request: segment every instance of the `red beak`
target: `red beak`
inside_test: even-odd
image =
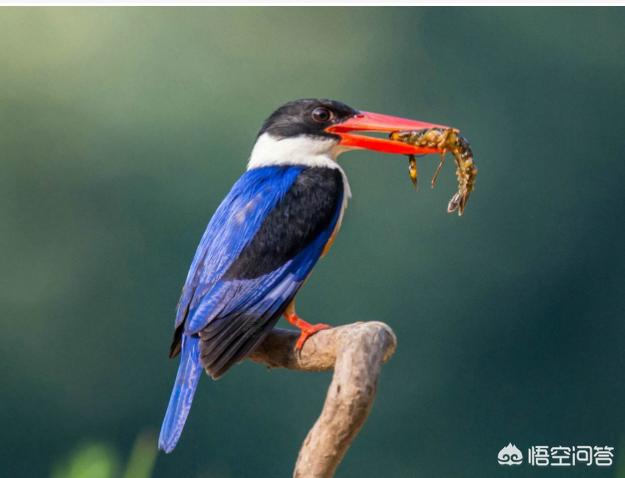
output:
[[[435,148],[427,148],[414,146],[404,143],[387,139],[362,135],[348,134],[357,131],[382,132],[390,133],[395,131],[416,130],[435,128],[449,128],[446,126],[370,112],[362,112],[341,123],[330,126],[325,130],[341,137],[339,144],[353,149],[365,149],[394,154],[424,154],[440,152]]]

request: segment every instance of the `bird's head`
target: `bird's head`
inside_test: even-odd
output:
[[[356,149],[364,149],[393,154],[422,154],[436,152],[429,148],[422,148],[378,136],[367,135],[361,133],[389,133],[400,130],[414,130],[446,126],[375,113],[360,111],[338,101],[325,99],[300,99],[285,104],[272,113],[265,121],[260,130],[249,161],[249,168],[265,166],[295,164],[308,166],[325,165],[336,160],[337,156],[343,152]]]

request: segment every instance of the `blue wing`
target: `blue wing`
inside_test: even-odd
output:
[[[196,335],[215,319],[224,319],[242,312],[269,312],[279,307],[297,291],[318,259],[336,224],[341,208],[343,195],[341,174],[336,170],[318,173],[302,172],[305,168],[290,166],[251,169],[239,179],[213,216],[201,241],[188,274],[177,310],[176,325],[180,334]],[[289,256],[267,272],[251,278],[223,277],[239,257],[246,246],[251,243],[271,212],[274,212],[274,221],[271,225],[269,244],[264,251],[292,246],[299,242],[306,242],[306,247]],[[276,219],[276,207],[294,185],[301,173],[303,180],[314,182],[301,187],[290,202],[297,204],[281,211]],[[299,219],[300,229],[308,227],[306,240],[301,236],[289,237],[289,231],[297,228]],[[262,262],[263,251],[258,251],[250,257],[252,262]],[[328,200],[310,206],[320,196]],[[303,194],[309,194],[311,198],[303,198]],[[319,224],[316,230],[311,224]]]
[[[249,170],[239,178],[214,214],[201,240],[191,265],[178,303],[175,326],[179,326],[187,319],[192,319],[197,313],[202,314],[205,309],[197,309],[210,290],[257,232],[266,216],[275,206],[289,189],[303,168],[295,167],[268,167]]]
[[[209,319],[189,321],[189,327],[186,333],[199,333],[203,342],[201,359],[206,370],[215,378],[220,376],[239,360],[247,355],[275,324],[285,308],[292,300],[319,258],[333,229],[329,228],[321,233],[297,255],[272,272],[253,279],[231,280],[218,281],[208,300]]]
[[[182,349],[181,363],[159,438],[159,447],[169,452],[175,447],[187,417],[202,366],[215,378],[219,377],[233,364],[245,356],[275,324],[283,310],[294,297],[320,256],[338,220],[343,197],[342,179],[337,171],[320,174],[319,178],[306,177],[302,189],[295,191],[294,184],[305,168],[289,166],[259,168],[248,171],[239,179],[213,216],[202,238],[188,274],[178,306],[172,355]],[[288,249],[287,253],[280,256],[279,264],[267,260],[262,253],[247,246],[265,235],[270,248]],[[247,258],[251,268],[238,268],[236,275],[228,272],[251,250]],[[320,203],[311,208],[310,202],[300,194],[310,190],[312,200]],[[300,210],[280,209],[285,204],[299,204]],[[295,200],[279,202],[288,194],[295,193]],[[305,230],[306,241],[292,233]],[[261,273],[256,269],[259,263],[265,266]],[[295,222],[296,227],[285,227]],[[270,214],[275,222],[267,220]]]
[[[343,203],[343,178],[340,170],[324,168],[281,167],[265,178],[266,188],[274,192],[272,197],[246,203],[247,214],[255,217],[254,234],[245,241],[243,249],[237,246],[238,256],[208,288],[198,286],[189,306],[183,332],[188,335],[200,335],[203,341],[201,359],[205,369],[216,379],[234,363],[245,356],[276,322],[279,316],[297,292],[319,258],[336,225]],[[205,292],[200,298],[196,293],[200,289]],[[282,180],[288,170],[289,181]],[[270,212],[265,203],[271,203]],[[276,171],[280,174],[277,182]],[[290,179],[295,174],[295,180]]]

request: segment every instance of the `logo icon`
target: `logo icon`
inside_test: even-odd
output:
[[[500,450],[498,454],[498,463],[501,465],[520,465],[523,460],[523,456],[521,452],[514,444],[510,443]]]

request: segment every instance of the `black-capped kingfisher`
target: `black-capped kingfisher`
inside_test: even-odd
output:
[[[337,101],[322,99],[301,99],[284,104],[268,117],[260,129],[245,172],[237,181],[215,212],[200,242],[189,270],[177,308],[174,335],[169,357],[181,356],[178,372],[159,437],[159,448],[170,453],[176,446],[187,418],[202,369],[215,379],[221,376],[234,364],[248,356],[282,317],[302,331],[295,348],[301,349],[308,337],[329,325],[310,324],[299,317],[295,309],[295,297],[320,257],[327,253],[341,225],[344,212],[351,194],[346,175],[337,162],[338,155],[349,150],[364,149],[393,154],[421,154],[439,152],[435,149],[418,147],[383,138],[353,133],[360,132],[389,133],[400,130],[414,130],[444,126],[357,110]]]

